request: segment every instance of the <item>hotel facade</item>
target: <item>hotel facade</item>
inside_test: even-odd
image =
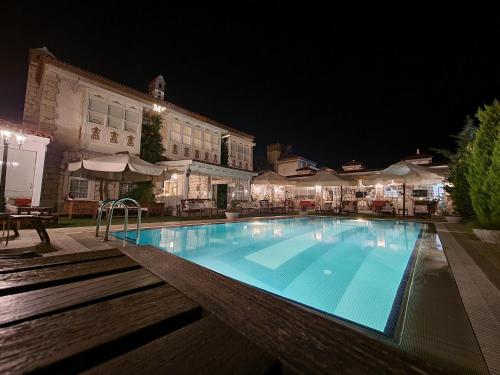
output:
[[[75,200],[97,201],[116,198],[127,193],[134,186],[132,182],[97,179],[82,172],[67,172],[67,163],[97,156],[125,152],[135,155],[140,155],[142,123],[145,112],[153,111],[161,115],[162,121],[161,133],[163,140],[165,162],[161,162],[171,178],[155,185],[157,199],[173,207],[182,199],[216,199],[223,191],[227,202],[231,199],[249,199],[250,183],[252,177],[256,175],[253,171],[253,158],[254,136],[225,125],[180,107],[165,100],[165,81],[161,75],[149,83],[148,93],[144,93],[71,65],[58,59],[45,48],[30,50],[28,73],[23,119],[24,126],[51,134],[54,138],[47,151],[40,204],[61,210],[66,197],[71,193]],[[224,142],[228,152],[228,166],[221,166],[221,152]]]

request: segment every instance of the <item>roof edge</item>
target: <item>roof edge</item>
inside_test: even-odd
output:
[[[90,80],[94,80],[100,83],[116,90],[120,90],[122,95],[133,95],[137,99],[144,102],[157,104],[165,107],[169,109],[192,117],[198,120],[234,133],[254,141],[255,137],[254,135],[244,132],[224,124],[205,116],[189,110],[170,102],[156,99],[145,93],[95,73],[90,72],[54,57],[47,54],[36,55],[34,52],[40,49],[30,49],[29,57],[29,61],[35,61],[39,62],[42,69],[45,64],[49,64],[59,68],[67,70],[75,74],[83,76]],[[36,76],[41,78],[41,73]]]

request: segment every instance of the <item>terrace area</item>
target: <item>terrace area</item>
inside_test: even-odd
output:
[[[429,229],[420,243],[420,251],[414,265],[414,274],[405,295],[407,305],[400,315],[396,336],[388,338],[357,326],[276,297],[163,251],[149,246],[133,246],[129,242],[115,240],[104,242],[97,240],[90,219],[80,219],[70,225],[62,219],[60,225],[65,227],[47,229],[52,244],[32,247],[37,241],[36,232],[26,229],[1,252],[17,253],[26,246],[43,256],[31,259],[1,260],[0,273],[5,282],[1,295],[4,320],[0,333],[3,342],[9,342],[7,356],[0,361],[5,372],[24,372],[33,370],[64,371],[72,367],[75,371],[132,373],[139,369],[185,372],[196,351],[196,365],[214,372],[240,372],[244,367],[250,373],[268,372],[318,373],[337,368],[353,373],[498,373],[498,315],[500,300],[498,273],[500,267],[499,246],[482,246],[466,226],[445,223],[436,219],[428,221]],[[174,227],[228,222],[224,218],[190,218],[180,220],[156,218],[156,222],[145,223],[144,227]],[[65,340],[36,339],[37,335],[46,329]],[[279,219],[284,216],[267,216],[263,218],[246,217],[239,220],[250,222]],[[68,324],[86,328],[76,332],[65,330]],[[101,322],[117,321],[105,329],[106,324],[93,324],[98,315]],[[147,359],[160,357],[160,353],[173,353],[157,362]],[[52,345],[61,346],[65,342],[74,343],[54,352]],[[120,231],[123,225],[117,224],[111,229]],[[158,305],[157,300],[176,301]],[[389,218],[372,217],[373,220],[393,220]],[[346,220],[362,218],[352,215]],[[135,323],[128,323],[133,315]]]

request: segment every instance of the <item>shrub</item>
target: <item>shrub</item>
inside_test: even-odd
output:
[[[150,203],[155,201],[155,196],[153,190],[153,184],[150,182],[140,182],[142,183],[137,183],[136,187],[130,191],[129,197],[139,202],[140,203]]]
[[[476,117],[479,121],[479,127],[473,141],[466,174],[467,180],[470,186],[470,196],[473,209],[480,224],[484,226],[491,226],[498,222],[498,208],[492,206],[493,202],[498,199],[499,174],[494,171],[498,168],[497,163],[493,163],[494,150],[497,154],[496,143],[498,143],[500,124],[500,103],[495,100],[492,105],[485,105],[483,109],[478,110]]]
[[[453,211],[464,218],[465,220],[469,221],[475,218],[475,214],[472,205],[470,197],[470,187],[466,175],[468,170],[468,166],[472,141],[476,130],[476,126],[473,119],[468,115],[463,128],[458,134],[453,136],[457,145],[455,152],[451,152],[447,150],[435,150],[450,160],[448,175],[446,180],[449,184],[444,189],[449,193],[453,202]]]
[[[496,228],[500,228],[500,132],[499,130],[492,156],[492,161],[489,169],[486,175],[485,187],[489,194],[488,210],[489,214],[489,226]]]

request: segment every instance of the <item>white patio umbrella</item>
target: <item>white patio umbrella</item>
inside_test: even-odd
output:
[[[150,181],[155,178],[159,178],[168,177],[164,167],[152,164],[127,153],[117,153],[117,154],[102,156],[83,160],[76,162],[68,163],[68,171],[73,172],[82,169],[90,172],[95,176],[115,180],[122,180],[138,182],[143,181]]]
[[[252,185],[264,185],[269,195],[271,196],[270,191],[274,191],[274,189],[271,189],[271,186],[284,186],[294,185],[294,181],[288,179],[288,178],[284,177],[273,171],[267,171],[262,174],[253,178],[252,181]],[[286,187],[285,189],[285,199],[286,197]]]
[[[252,183],[252,184],[259,185],[284,185],[282,186],[290,185],[294,185],[294,181],[292,181],[284,177],[273,171],[267,171],[262,174],[253,178]]]
[[[365,185],[365,181],[369,183],[392,183],[411,184],[415,185],[420,184],[424,185],[442,182],[444,178],[438,174],[425,167],[408,162],[403,161],[391,165],[383,170],[376,172],[362,180]]]
[[[326,171],[319,171],[312,176],[307,177],[297,181],[296,186],[310,187],[319,186],[353,186],[357,185],[357,181],[352,180],[342,177],[330,172]]]
[[[403,185],[403,216],[405,216],[406,200],[405,198],[406,194],[406,184],[415,185],[429,185],[441,182],[443,181],[444,177],[432,171],[425,167],[408,162],[401,161],[390,166],[363,179],[363,184],[370,183],[374,184],[378,183],[385,184],[389,184],[394,183]]]

